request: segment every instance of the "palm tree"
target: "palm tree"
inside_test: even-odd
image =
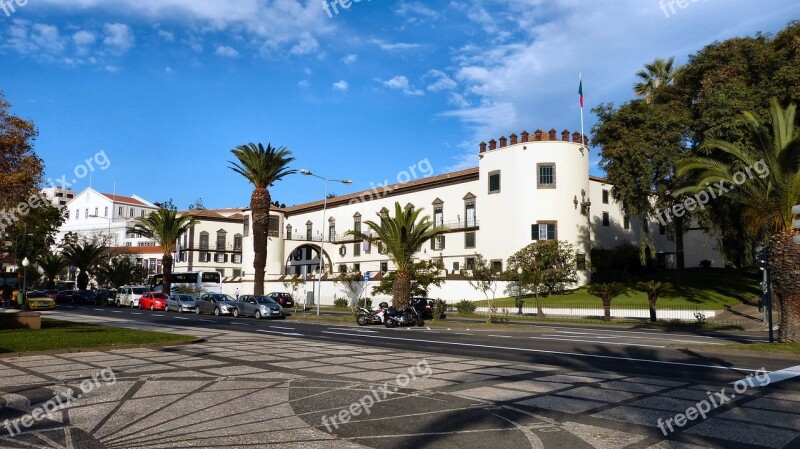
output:
[[[651,280],[648,282],[638,282],[636,288],[647,292],[650,316],[650,322],[657,322],[656,309],[656,302],[661,294],[672,290],[672,286],[670,283]]]
[[[162,262],[163,276],[163,292],[167,294],[171,293],[171,276],[174,259],[172,254],[175,252],[178,239],[190,230],[197,222],[191,215],[178,215],[178,211],[161,208],[144,217],[138,218],[129,232],[154,240],[163,250]]]
[[[349,235],[375,243],[380,242],[396,268],[393,286],[393,305],[400,309],[404,308],[409,302],[411,295],[411,279],[415,266],[415,254],[420,251],[422,245],[439,234],[446,232],[448,228],[441,226],[435,226],[428,215],[420,217],[423,209],[410,208],[406,209],[396,202],[394,216],[383,215],[378,212],[380,219],[378,223],[370,220],[364,223],[371,232],[371,236],[357,231],[347,231]]]
[[[87,242],[83,243],[77,242],[70,242],[64,248],[62,254],[63,258],[71,265],[76,267],[80,272],[77,278],[77,283],[79,290],[86,290],[89,282],[90,274],[102,259],[107,248],[103,245],[99,243]]]
[[[249,143],[230,150],[239,162],[230,162],[232,170],[246,178],[254,187],[251,197],[250,204],[252,219],[254,254],[254,295],[263,295],[266,263],[271,199],[269,188],[276,182],[289,175],[296,173],[296,170],[289,169],[288,165],[294,160],[289,150],[284,147],[275,148],[268,144],[265,149],[262,144]]]
[[[710,140],[703,144],[702,149],[720,151],[724,157],[700,156],[688,158],[679,165],[677,174],[681,176],[688,173],[695,175],[692,184],[677,191],[675,195],[700,192],[721,183],[734,187],[724,195],[743,206],[742,219],[750,234],[763,241],[770,240],[770,268],[781,312],[779,342],[800,341],[800,245],[793,243],[792,216],[791,208],[800,202],[800,130],[795,125],[796,104],[783,109],[774,97],[770,103],[769,113],[770,125],[764,124],[750,112],[744,113],[750,134],[749,145],[743,145],[717,140]]]
[[[591,295],[599,297],[602,301],[604,312],[604,321],[610,321],[610,314],[611,302],[613,298],[621,294],[626,290],[624,285],[618,282],[610,282],[612,283],[590,284],[587,290]]]
[[[46,278],[47,288],[50,289],[55,288],[55,278],[66,269],[68,265],[67,263],[61,255],[47,252],[38,258],[37,262],[38,266],[42,269],[43,273]]]
[[[121,256],[112,259],[98,267],[98,277],[102,276],[105,280],[106,284],[116,287],[126,285],[132,282],[134,278],[134,274],[137,268],[137,266],[133,260],[129,257]]]
[[[654,94],[661,86],[671,84],[682,68],[674,65],[674,56],[666,60],[661,58],[655,59],[652,63],[646,64],[644,69],[639,71],[636,75],[641,81],[634,84],[634,92],[636,96],[643,97],[646,103],[651,103]]]

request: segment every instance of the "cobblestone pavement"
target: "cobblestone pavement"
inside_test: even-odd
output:
[[[708,419],[692,421],[666,440],[655,423],[677,415],[726,386],[594,372],[576,372],[552,366],[501,362],[402,350],[388,354],[385,349],[311,341],[288,337],[174,328],[170,331],[204,336],[206,343],[162,349],[133,349],[0,359],[0,441],[0,448],[207,448],[270,447],[293,448],[424,447],[449,448],[603,448],[792,447],[800,440],[800,393],[752,388],[710,413]],[[14,419],[37,414],[35,409],[55,396],[72,392],[76,399],[26,428]],[[369,410],[350,407],[367,397],[379,398]],[[97,379],[91,392],[81,395],[80,381],[93,377]],[[97,376],[105,368],[113,369],[116,381],[112,384]],[[14,421],[22,433],[9,436],[8,429],[15,433]],[[352,410],[352,421],[343,424],[349,413],[342,410]],[[330,416],[340,419],[331,425]]]

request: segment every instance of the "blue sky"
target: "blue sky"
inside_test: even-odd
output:
[[[307,168],[323,176],[353,179],[354,186],[332,185],[332,191],[343,194],[397,179],[397,174],[427,158],[436,174],[476,166],[478,143],[523,130],[579,129],[578,74],[583,73],[587,134],[595,119],[589,110],[600,103],[630,100],[636,71],[655,58],[674,56],[681,62],[708,43],[734,36],[775,33],[800,16],[800,5],[794,0],[747,1],[687,0],[683,8],[654,0],[510,0],[418,1],[364,0],[329,16],[317,0],[31,0],[8,15],[0,8],[0,86],[17,114],[35,121],[41,133],[35,148],[45,161],[48,178],[72,177],[75,167],[102,150],[112,162],[108,169],[92,174],[92,185],[98,190],[162,201],[172,197],[182,210],[200,196],[208,208],[246,206],[252,189],[244,179],[227,168],[231,147],[255,141],[286,147],[294,151],[296,169]],[[295,175],[273,187],[273,198],[290,205],[322,198],[323,184],[317,179]],[[73,186],[79,191],[88,186],[88,177]]]

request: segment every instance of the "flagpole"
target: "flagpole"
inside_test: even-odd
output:
[[[582,90],[582,73],[579,73],[579,80],[581,88],[581,110],[580,114],[581,128],[581,143],[583,149],[585,146],[584,122],[584,102]]]

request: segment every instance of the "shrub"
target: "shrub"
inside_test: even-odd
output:
[[[357,306],[360,307],[371,309],[372,307],[372,302],[371,298],[363,298],[358,300]]]
[[[345,308],[349,306],[349,302],[347,298],[342,297],[340,298],[336,298],[334,301],[334,306],[338,308]]]
[[[446,301],[439,299],[434,300],[433,315],[433,320],[436,321],[440,320],[442,315],[444,314],[447,308]]]
[[[475,312],[476,306],[473,302],[465,299],[456,304],[456,308],[459,314],[471,314]]]
[[[700,266],[703,268],[710,268],[712,264],[712,261],[707,259],[705,259],[700,261]]]

